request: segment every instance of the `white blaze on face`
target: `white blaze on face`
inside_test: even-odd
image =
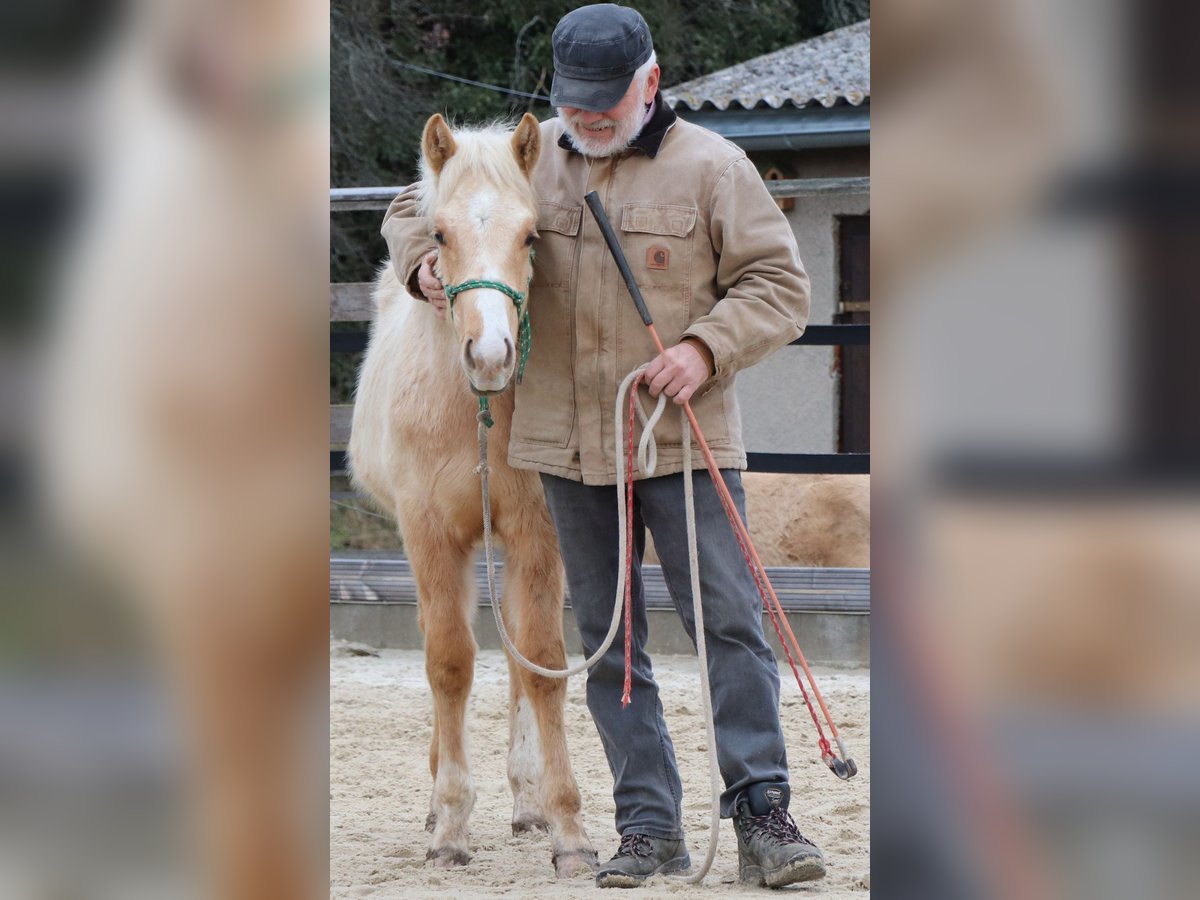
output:
[[[522,262],[529,250],[519,245],[526,235],[523,229],[532,218],[532,212],[493,185],[484,183],[471,186],[450,214],[452,227],[461,240],[454,264],[455,280],[493,282],[502,287],[474,287],[462,293],[453,310],[455,327],[460,345],[459,363],[476,391],[488,392],[499,391],[507,387],[515,371],[518,356],[517,339],[517,303],[503,288],[521,292],[528,278]]]
[[[470,204],[468,209],[470,221],[477,233],[481,235],[487,222],[491,217],[496,200],[495,193],[490,190],[482,190],[471,198]]]
[[[510,330],[509,311],[513,303],[512,299],[500,291],[492,288],[477,288],[470,291],[471,301],[478,313],[480,325],[479,333],[472,337],[470,355],[472,366],[468,373],[476,388],[483,390],[500,390],[506,385],[511,371],[505,364],[515,359],[515,337]],[[488,225],[500,212],[497,207],[497,196],[493,191],[485,189],[471,197],[467,210],[467,220],[477,237],[478,254],[471,269],[479,274],[472,277],[506,284],[501,257],[502,249],[490,244],[487,238]]]
[[[514,301],[496,289],[482,288],[474,291],[474,300],[481,319],[480,334],[473,347],[473,354],[478,366],[478,375],[475,379],[476,387],[482,390],[498,390],[504,386],[507,374],[503,367],[510,352],[509,345],[515,345],[515,339],[509,328],[508,311]],[[503,280],[496,270],[489,268],[482,277],[486,280]]]

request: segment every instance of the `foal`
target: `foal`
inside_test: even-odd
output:
[[[490,497],[494,533],[506,548],[504,620],[521,653],[544,667],[562,668],[566,662],[562,632],[563,576],[557,541],[536,473],[511,469],[506,463],[513,398],[509,385],[520,360],[519,319],[525,304],[495,286],[471,286],[455,296],[448,321],[439,320],[430,304],[413,301],[389,264],[380,271],[375,290],[377,314],[359,381],[349,451],[354,479],[397,518],[416,580],[434,717],[430,762],[434,785],[427,827],[434,833],[428,857],[447,867],[468,863],[468,818],[476,798],[468,762],[464,717],[477,646],[471,630],[477,603],[471,561],[483,529],[476,435],[477,392],[488,392],[493,426],[489,435]],[[527,113],[513,133],[496,127],[452,132],[439,114],[430,118],[423,133],[422,212],[439,250],[438,274],[449,287],[480,280],[524,294],[530,281],[537,206],[530,179],[541,149],[537,121]],[[563,723],[566,682],[538,677],[510,661],[510,733],[508,776],[514,795],[513,834],[537,827],[550,829],[556,874],[566,877],[595,864],[595,854],[581,821],[579,792],[568,759]]]

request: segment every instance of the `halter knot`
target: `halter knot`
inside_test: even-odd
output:
[[[491,416],[488,398],[487,394],[478,394],[478,399],[479,409],[477,413],[477,420],[482,423],[485,427],[490,429],[494,425],[494,421]]]
[[[518,346],[519,358],[516,377],[517,385],[522,383],[527,362],[531,347],[531,328],[528,314],[527,293],[519,291],[502,282],[485,279],[470,279],[457,284],[446,285],[443,281],[443,286],[452,314],[455,300],[464,291],[481,288],[488,288],[500,291],[512,300],[517,310],[519,322],[518,335]],[[531,249],[530,260],[532,262],[534,255]],[[490,428],[492,424],[489,418],[487,424]]]

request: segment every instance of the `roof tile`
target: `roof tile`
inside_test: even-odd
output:
[[[674,107],[682,106],[697,111],[708,105],[722,111],[736,105],[748,109],[763,106],[778,109],[786,105],[801,107],[817,102],[828,109],[840,101],[859,106],[870,97],[870,23],[868,19],[664,90],[665,100]]]

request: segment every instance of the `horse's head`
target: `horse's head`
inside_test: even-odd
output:
[[[452,131],[442,117],[436,114],[426,124],[423,136],[423,180],[426,186],[426,213],[440,254],[436,270],[450,298],[451,319],[458,338],[460,362],[473,388],[480,393],[505,389],[515,371],[521,354],[520,323],[524,316],[532,267],[532,246],[536,236],[537,206],[530,179],[541,149],[538,121],[527,113],[513,132],[494,128]]]

